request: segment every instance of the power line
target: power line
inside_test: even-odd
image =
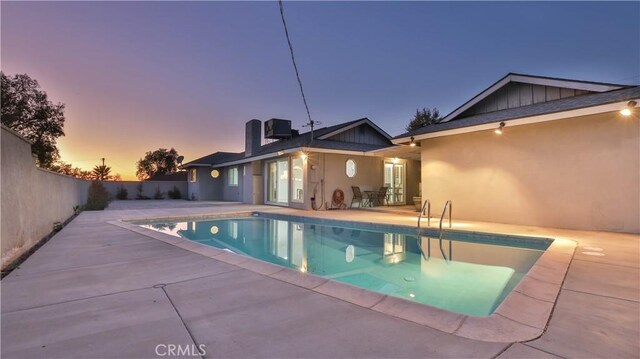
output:
[[[279,0],[279,7],[282,21],[284,28],[287,41],[290,51],[292,61],[296,76],[299,86],[304,104],[308,117],[309,123],[307,124],[311,127],[312,137],[313,141],[313,132],[314,122],[311,117],[308,105],[299,73],[296,63],[293,49],[285,19],[284,14],[283,5],[283,1]]]

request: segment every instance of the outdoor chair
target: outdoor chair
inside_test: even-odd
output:
[[[388,187],[384,186],[382,187],[380,187],[379,191],[378,191],[376,196],[374,197],[374,201],[376,205],[384,205],[386,200],[387,200],[387,195]]]
[[[350,208],[353,208],[353,203],[358,203],[360,208],[364,204],[362,203],[364,199],[361,191],[359,187],[357,186],[351,186],[353,193],[353,195],[352,200],[350,204]]]

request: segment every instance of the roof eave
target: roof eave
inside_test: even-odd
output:
[[[629,86],[622,85],[603,83],[557,78],[530,75],[515,73],[509,73],[497,81],[452,111],[443,118],[440,122],[449,122],[465,111],[489,96],[510,82],[516,82],[547,86],[561,87],[565,87],[596,92],[605,92],[624,88]]]
[[[419,134],[408,134],[402,137],[399,137],[392,140],[394,144],[402,144],[410,142],[412,137],[415,141],[438,137],[442,137],[466,133],[488,130],[494,130],[497,123],[504,122],[507,127],[559,120],[567,118],[591,115],[610,112],[616,112],[628,104],[629,100],[627,99],[610,103],[567,110],[517,118],[505,119],[500,119],[486,123],[436,131]],[[640,99],[637,100],[636,108],[640,106]]]

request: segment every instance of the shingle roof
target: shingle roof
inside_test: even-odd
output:
[[[223,152],[217,152],[197,159],[182,165],[186,167],[190,165],[210,165],[216,163],[228,162],[233,161],[244,158],[244,152],[239,153]]]
[[[363,120],[369,119],[363,118],[343,123],[314,130],[313,137],[313,141],[311,141],[311,132],[306,132],[290,138],[276,141],[261,146],[261,148],[250,156],[246,158],[244,152],[238,153],[218,152],[192,161],[183,165],[184,168],[190,165],[217,165],[246,159],[249,160],[256,157],[294,148],[302,147],[364,152],[392,146],[391,142],[387,145],[375,145],[327,140],[322,140],[318,138]]]
[[[536,104],[509,109],[481,114],[440,123],[428,126],[396,136],[395,139],[448,130],[485,124],[501,122],[513,119],[548,114],[565,111],[589,107],[633,99],[640,97],[640,86],[627,88],[599,93],[582,95]]]

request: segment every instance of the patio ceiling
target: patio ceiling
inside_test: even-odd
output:
[[[419,146],[400,145],[381,149],[380,150],[370,151],[370,153],[379,156],[397,158],[410,160],[414,160],[421,161],[421,147]]]

